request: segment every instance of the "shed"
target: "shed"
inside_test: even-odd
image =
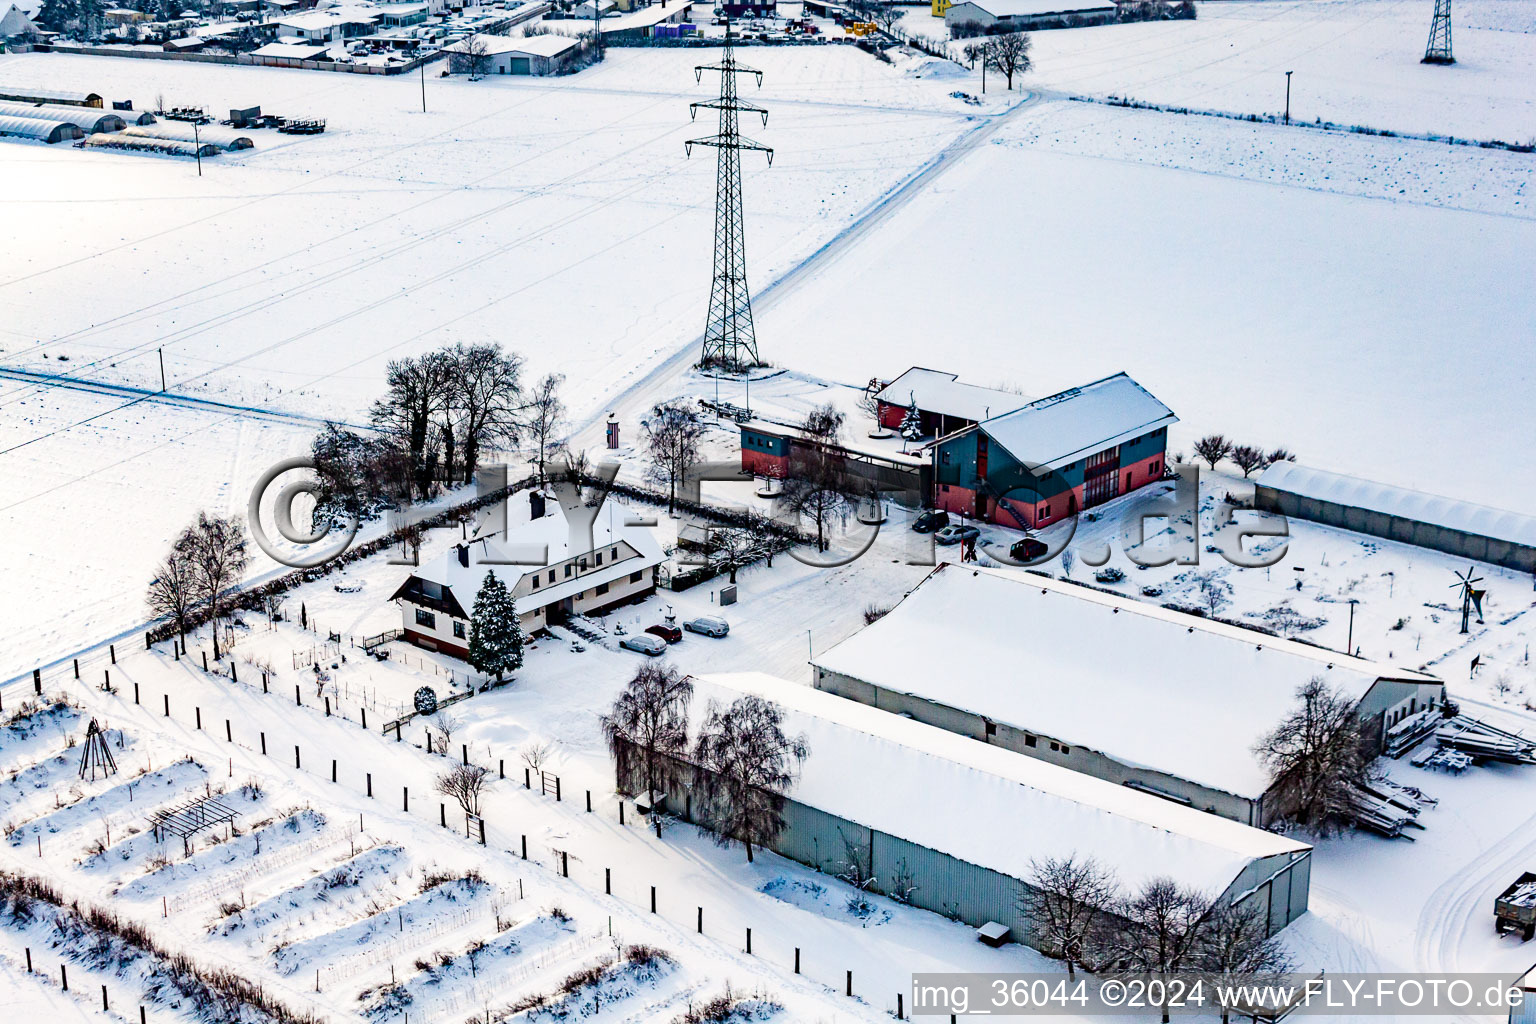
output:
[[[110,132],[121,131],[125,126],[124,118],[117,112],[76,106],[31,104],[12,102],[0,102],[0,115],[56,121],[68,121],[77,125],[87,133]]]
[[[907,888],[911,904],[978,927],[997,922],[1029,944],[1037,931],[1019,898],[1028,887],[1034,864],[1050,858],[1093,857],[1130,889],[1164,876],[1207,895],[1259,909],[1272,933],[1307,910],[1311,848],[1305,843],[1219,818],[1003,749],[976,743],[938,728],[756,672],[696,677],[691,715],[702,719],[712,701],[722,704],[750,695],[778,705],[786,735],[805,735],[809,752],[783,802],[784,829],[772,845],[777,853],[831,874],[844,874],[853,863],[876,891]],[[709,827],[720,820],[721,798],[704,775],[697,784],[667,799],[668,810]],[[636,758],[621,750],[618,769],[621,792],[644,788]]]
[[[1264,510],[1481,561],[1525,572],[1536,572],[1536,517],[1519,513],[1284,462],[1276,462],[1256,479],[1255,506]]]
[[[580,45],[579,40],[566,36],[551,34],[517,37],[482,34],[472,38],[485,45],[485,55],[488,62],[487,73],[497,75],[547,75],[557,71],[563,58]],[[466,53],[470,41],[464,40],[445,48],[453,71],[463,73],[471,71]]]
[[[72,122],[28,118],[0,115],[0,136],[34,139],[49,143],[77,140],[83,137],[84,133],[80,127]]]
[[[33,104],[46,104],[101,108],[105,105],[102,96],[93,92],[81,92],[11,87],[0,91],[0,102],[19,102]]]
[[[322,61],[331,59],[328,46],[303,43],[269,43],[249,52],[249,57],[258,58],[258,63],[273,63],[287,61]]]

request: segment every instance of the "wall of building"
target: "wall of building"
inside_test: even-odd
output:
[[[1536,548],[1372,511],[1299,496],[1291,492],[1261,485],[1256,488],[1255,503],[1257,508],[1294,518],[1316,522],[1526,572],[1536,572]]]
[[[786,825],[769,847],[778,854],[833,876],[845,876],[855,860],[860,875],[877,879],[869,889],[888,896],[895,890],[907,890],[910,905],[977,927],[994,921],[1010,927],[1013,940],[1037,947],[1038,935],[1024,899],[1032,890],[1026,881],[784,797],[781,815]],[[1277,931],[1307,910],[1310,869],[1309,854],[1263,858],[1248,865],[1219,896],[1224,899],[1260,900],[1269,915],[1270,931]],[[669,795],[667,809],[704,828],[717,827],[721,816],[698,794],[701,788],[695,784],[681,800]],[[639,756],[619,757],[617,790],[628,795],[645,787]],[[668,759],[675,777],[697,778],[697,770],[681,760]],[[1027,829],[1029,821],[1014,821]]]
[[[988,721],[985,717],[920,697],[894,691],[845,675],[817,667],[814,671],[814,687],[893,713],[904,715],[939,728],[1119,784],[1135,783],[1135,788],[1247,825],[1263,826],[1263,797],[1248,797],[1229,793],[1161,772],[1123,763],[1091,747],[1005,723]]]

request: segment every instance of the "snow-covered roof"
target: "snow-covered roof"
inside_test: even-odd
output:
[[[19,35],[23,33],[36,30],[37,26],[25,12],[13,4],[7,6],[5,12],[0,15],[0,37]]]
[[[491,34],[479,34],[469,37],[485,44],[485,54],[520,53],[532,56],[555,57],[577,46],[580,41],[567,36],[548,34],[520,37]],[[450,52],[465,52],[470,39],[465,39],[443,49]]]
[[[1052,13],[1079,12],[1089,10],[1114,9],[1115,4],[1110,0],[1073,2],[1073,0],[964,0],[997,18],[1031,16]]]
[[[592,547],[574,551],[567,521],[557,504],[548,515],[508,529],[507,534],[473,538],[467,545],[469,565],[460,562],[460,545],[417,568],[413,577],[453,591],[462,608],[469,609],[488,570],[495,573],[511,590],[526,575],[571,559],[625,544],[634,549],[636,556],[592,565],[569,578],[560,575],[555,582],[516,599],[517,611],[525,613],[604,583],[612,583],[632,573],[662,563],[666,556],[651,526],[631,524],[630,520],[647,518],[611,499],[605,501],[592,526]]]
[[[602,29],[605,33],[631,30],[653,26],[669,21],[685,21],[692,4],[686,0],[681,4],[674,2],[667,5],[653,4],[647,7],[639,7],[612,17],[605,16],[602,21]]]
[[[0,102],[0,115],[15,117],[45,120],[54,122],[65,121],[76,124],[87,132],[110,131],[121,130],[125,123],[124,118],[115,111],[92,107],[4,102]]]
[[[277,42],[266,44],[252,51],[252,56],[302,60],[326,59],[329,52],[328,46],[324,45],[304,43],[282,43]]]
[[[289,15],[284,15],[277,19],[279,26],[304,31],[320,30],[343,24],[371,24],[379,20],[382,15],[376,10],[359,7],[334,7],[323,10],[310,11]]]
[[[1124,372],[1033,401],[1014,411],[981,422],[984,432],[1025,465],[1056,469],[1107,447],[1127,441],[1178,421],[1176,415]]]
[[[67,121],[20,117],[0,114],[0,135],[5,135],[36,139],[46,139],[62,126],[66,129],[65,134],[78,135],[79,126]],[[69,133],[68,129],[76,129]]]
[[[1536,517],[1307,467],[1288,462],[1277,462],[1268,467],[1257,480],[1258,485],[1295,494],[1302,497],[1363,509],[1479,536],[1536,547]]]
[[[1026,405],[1030,400],[1014,393],[959,382],[957,375],[914,366],[877,393],[877,400],[904,407],[915,403],[919,409],[954,417],[978,421],[1016,410]]]
[[[1265,793],[1270,780],[1251,748],[1292,710],[1297,689],[1316,675],[1358,700],[1381,678],[1439,682],[1431,677],[1035,574],[942,564],[881,619],[813,659],[818,667],[1100,752],[1122,763],[1157,771],[1253,800]]]
[[[698,676],[691,714],[703,716],[710,697],[725,702],[745,692],[771,700],[784,709],[787,734],[805,734],[809,753],[788,795],[804,804],[1016,878],[1029,878],[1032,862],[1051,857],[1092,856],[1115,873],[1130,888],[1154,877],[1169,876],[1213,895],[1225,890],[1244,867],[1259,858],[1305,852],[1305,844],[807,687],[760,673]]]

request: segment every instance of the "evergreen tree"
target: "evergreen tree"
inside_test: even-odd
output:
[[[53,31],[63,31],[66,25],[77,18],[77,4],[72,0],[44,0],[34,19],[42,28]]]
[[[899,436],[908,441],[914,441],[922,438],[921,418],[914,400],[905,413],[898,429]]]
[[[469,663],[481,672],[495,675],[499,683],[505,673],[521,668],[526,638],[511,595],[504,583],[489,570],[475,600],[471,617],[468,656]]]

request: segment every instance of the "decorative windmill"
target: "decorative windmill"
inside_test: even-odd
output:
[[[88,724],[79,770],[79,778],[86,779],[88,771],[90,781],[94,781],[99,771],[103,777],[109,777],[118,771],[105,734],[93,717]]]
[[[1464,634],[1469,633],[1469,622],[1472,609],[1476,608],[1478,624],[1483,624],[1481,602],[1487,588],[1478,589],[1473,585],[1482,581],[1483,577],[1474,577],[1475,566],[1470,566],[1466,573],[1454,572],[1458,582],[1452,585],[1452,589],[1460,588],[1462,600],[1462,616],[1460,633]]]

